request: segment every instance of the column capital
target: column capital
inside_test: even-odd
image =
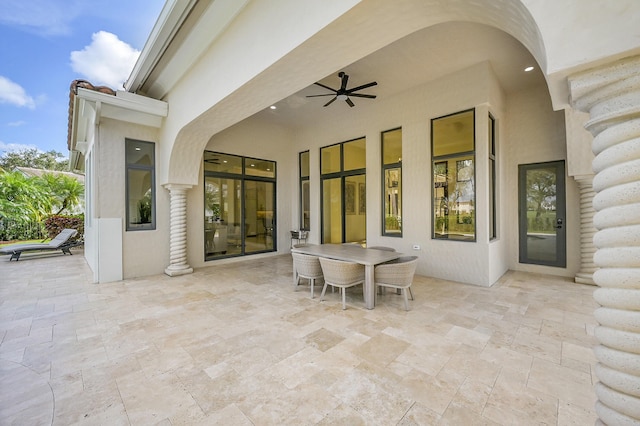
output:
[[[170,191],[179,190],[186,190],[191,189],[194,185],[186,184],[166,183],[161,186]]]
[[[572,107],[590,114],[591,118],[584,126],[595,135],[599,133],[614,122],[627,121],[639,112],[640,90],[640,55],[626,58],[569,76],[568,82]]]

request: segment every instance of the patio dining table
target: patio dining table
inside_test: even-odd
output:
[[[304,245],[295,247],[291,249],[292,252],[328,258],[356,263],[364,265],[365,269],[365,280],[363,288],[365,307],[368,309],[373,309],[375,305],[375,290],[374,271],[376,265],[402,257],[403,253],[364,248],[355,244],[322,244],[318,245]],[[294,284],[296,280],[296,273],[294,269],[293,274]]]

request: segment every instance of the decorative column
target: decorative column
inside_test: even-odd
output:
[[[594,312],[599,325],[594,331],[599,344],[594,350],[598,362],[595,371],[599,381],[596,385],[598,424],[619,425],[640,423],[640,55],[574,75],[569,78],[569,88],[574,108],[590,113],[590,119],[584,126],[593,134],[594,170],[593,188],[596,194],[593,203],[595,209],[594,224],[597,231],[594,238],[595,251],[594,262],[599,269],[592,275],[599,288],[594,293],[594,298],[601,306]]]
[[[176,276],[193,273],[193,269],[187,264],[187,258],[186,251],[187,247],[186,228],[187,219],[186,212],[186,191],[192,187],[191,185],[169,184],[163,185],[170,193],[170,265],[165,269],[165,273],[170,276]]]
[[[580,246],[581,258],[580,269],[575,278],[575,283],[587,284],[594,285],[593,274],[597,269],[594,260],[595,247],[593,241],[596,230],[593,224],[593,219],[595,212],[593,205],[593,200],[595,193],[593,189],[593,175],[579,175],[574,177],[578,185],[580,192],[580,216],[581,220],[580,235]]]

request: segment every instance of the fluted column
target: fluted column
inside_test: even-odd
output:
[[[593,224],[593,220],[595,212],[593,205],[593,200],[595,193],[593,189],[593,175],[579,175],[574,177],[578,185],[580,193],[580,217],[581,221],[580,234],[580,248],[581,258],[580,269],[575,278],[575,283],[587,284],[594,285],[593,274],[597,269],[594,260],[595,247],[593,241],[596,230]]]
[[[166,184],[165,188],[169,190],[170,194],[170,265],[165,269],[165,273],[170,276],[177,276],[192,273],[193,269],[187,264],[187,238],[186,231],[187,227],[186,204],[186,191],[191,188],[191,185]]]
[[[600,344],[594,349],[598,362],[595,370],[599,381],[596,385],[597,402],[596,410],[602,425],[640,424],[640,56],[635,56],[569,77],[569,87],[574,108],[590,113],[590,119],[585,126],[594,136],[593,149],[595,155],[593,187],[596,194],[593,203],[595,209],[594,224],[597,230],[594,239],[595,250],[594,261],[598,269],[594,274],[594,281],[600,288],[594,292],[594,298],[601,305],[594,313],[599,324],[594,333]]]

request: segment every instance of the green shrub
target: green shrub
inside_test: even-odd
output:
[[[84,233],[84,216],[82,215],[71,216],[57,215],[53,215],[45,219],[45,228],[49,238],[53,238],[57,235],[64,229],[75,229],[79,232],[70,241],[74,241],[83,239]]]

